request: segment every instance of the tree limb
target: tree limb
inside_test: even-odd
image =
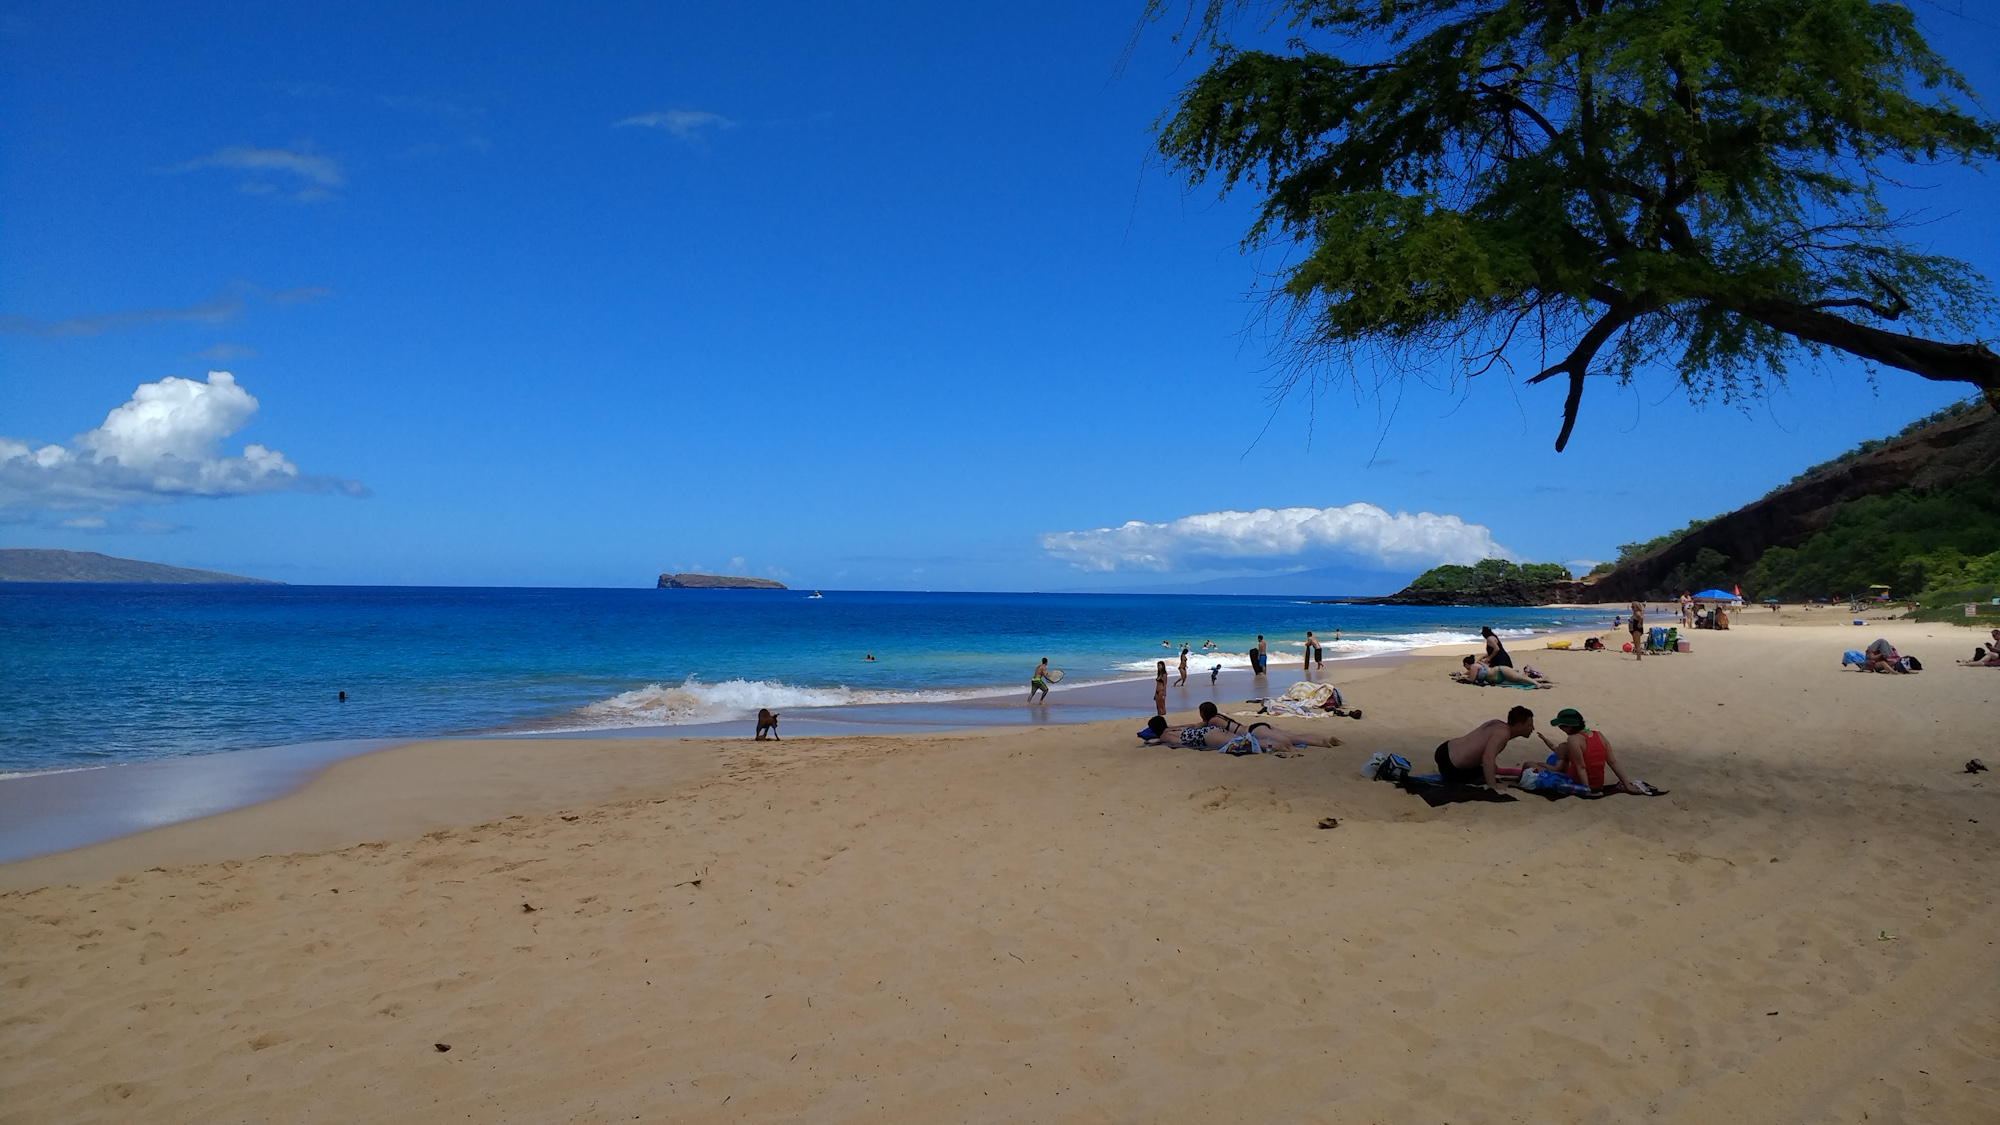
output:
[[[1587,330],[1567,357],[1527,380],[1527,385],[1534,385],[1565,371],[1569,377],[1569,385],[1564,407],[1563,423],[1555,445],[1556,452],[1563,452],[1575,424],[1589,364],[1599,350],[1618,330],[1649,310],[1644,306],[1620,304],[1611,308]]]
[[[1935,381],[1968,383],[1983,389],[1990,400],[2000,393],[2000,356],[1983,342],[1944,343],[1860,324],[1804,304],[1771,298],[1754,298],[1724,305],[1776,330]]]

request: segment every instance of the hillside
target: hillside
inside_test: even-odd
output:
[[[1742,582],[1747,597],[1844,597],[1878,581],[1890,585],[1900,597],[1913,596],[1932,581],[1928,569],[1951,569],[1953,557],[1998,551],[1996,510],[2000,496],[2000,416],[1984,404],[1943,412],[1883,442],[1870,442],[1739,509],[1633,548],[1610,571],[1587,578],[1581,600],[1596,602],[1672,597],[1686,590]],[[1943,551],[1940,565],[1918,558]]]
[[[0,550],[0,582],[98,583],[195,584],[281,584],[268,580],[108,556],[98,553],[51,549],[9,548]]]

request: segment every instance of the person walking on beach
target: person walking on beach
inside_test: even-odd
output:
[[[1046,703],[1048,688],[1047,674],[1049,670],[1048,658],[1042,658],[1031,675],[1031,685],[1029,701],[1031,705],[1036,701],[1036,693],[1041,692],[1042,702]]]
[[[1635,601],[1629,605],[1628,631],[1631,637],[1632,648],[1636,659],[1642,660],[1644,647],[1644,610],[1639,602]]]
[[[1154,695],[1154,702],[1156,715],[1164,716],[1166,712],[1166,697],[1168,673],[1167,664],[1163,661],[1158,661],[1157,666],[1156,683]]]
[[[1433,755],[1442,781],[1448,784],[1484,784],[1495,790],[1502,788],[1497,769],[1497,756],[1513,738],[1525,738],[1534,733],[1534,713],[1526,707],[1516,706],[1509,711],[1506,718],[1488,720],[1464,735],[1440,743]]]
[[[1186,682],[1188,673],[1189,645],[1185,642],[1181,648],[1179,659],[1179,676],[1175,686],[1184,686]]]

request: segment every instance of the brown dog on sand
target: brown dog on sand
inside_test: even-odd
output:
[[[755,740],[765,740],[768,732],[770,740],[780,740],[777,731],[779,715],[767,709],[759,709]]]

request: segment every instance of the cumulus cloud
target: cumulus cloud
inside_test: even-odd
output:
[[[258,402],[226,371],[213,371],[204,382],[174,376],[139,386],[128,401],[110,411],[101,426],[75,438],[71,446],[47,443],[35,449],[25,442],[0,436],[0,505],[48,508],[90,508],[191,496],[214,497],[293,489],[336,490],[359,496],[366,491],[356,482],[306,476],[284,454],[255,443],[244,446],[240,456],[221,456],[219,442],[243,427],[258,408]]]
[[[621,127],[633,126],[659,128],[683,140],[697,139],[706,128],[731,128],[736,123],[713,112],[681,109],[670,109],[626,118],[616,123]]]
[[[1082,571],[1133,569],[1157,571],[1288,566],[1353,561],[1386,569],[1473,562],[1486,557],[1510,557],[1482,525],[1467,523],[1455,515],[1390,513],[1372,504],[1356,503],[1342,507],[1266,509],[1195,514],[1164,523],[1131,521],[1117,527],[1046,533],[1039,538],[1044,549]]]
[[[187,171],[205,168],[222,168],[261,173],[275,173],[291,178],[296,188],[291,197],[300,201],[330,198],[345,182],[341,167],[332,157],[289,149],[230,146],[177,166],[174,171]],[[265,178],[240,184],[244,191],[260,193],[278,190],[276,184]]]

